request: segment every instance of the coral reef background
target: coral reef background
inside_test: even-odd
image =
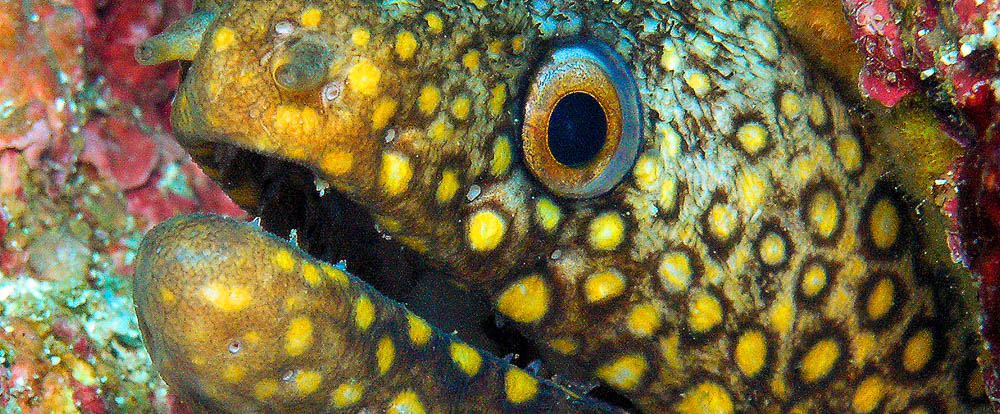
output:
[[[172,139],[167,120],[169,101],[178,78],[176,66],[141,67],[133,59],[134,46],[189,11],[191,1],[0,1],[0,329],[0,411],[35,413],[182,412],[152,369],[137,330],[130,293],[133,253],[144,231],[169,216],[198,211],[210,211],[242,217],[243,213],[190,159]]]

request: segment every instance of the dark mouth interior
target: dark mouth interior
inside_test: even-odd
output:
[[[537,349],[522,335],[493,311],[482,295],[471,295],[449,282],[445,273],[427,264],[425,260],[390,237],[379,232],[373,219],[361,206],[331,189],[325,191],[322,197],[317,190],[313,173],[308,169],[290,162],[274,159],[224,144],[202,144],[190,150],[195,161],[210,173],[228,194],[246,194],[248,186],[258,189],[255,197],[232,197],[253,217],[260,217],[263,229],[286,239],[294,228],[299,247],[316,257],[334,264],[344,259],[348,271],[366,281],[381,293],[401,303],[445,332],[456,332],[464,340],[495,355],[508,358],[517,366],[524,368],[539,358]],[[607,387],[573,386],[575,392],[586,393],[620,407],[635,411],[630,401]],[[539,375],[551,378],[543,363]]]

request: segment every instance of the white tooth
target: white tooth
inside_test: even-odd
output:
[[[467,194],[466,197],[469,202],[473,201],[480,195],[482,190],[480,186],[476,185],[471,185]]]
[[[315,188],[319,195],[321,197],[325,196],[325,192],[330,186],[329,182],[317,177],[314,177],[314,184]]]
[[[258,228],[262,227],[261,226],[261,217],[257,216],[251,222],[252,225]]]
[[[289,236],[289,240],[293,245],[297,247],[298,245],[298,241],[297,230],[295,229],[291,229],[290,232]]]

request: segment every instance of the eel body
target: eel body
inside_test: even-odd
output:
[[[537,343],[548,366],[570,378],[599,381],[629,398],[642,412],[719,413],[752,412],[985,412],[978,358],[981,349],[968,276],[922,260],[919,211],[885,173],[886,164],[872,155],[859,114],[846,107],[823,80],[810,72],[779,28],[769,4],[763,1],[428,1],[200,1],[193,19],[149,42],[139,57],[148,62],[192,58],[173,105],[172,126],[182,139],[230,144],[303,164],[338,191],[366,208],[386,231],[475,292],[486,292],[495,307]],[[288,400],[311,407],[336,407],[344,379],[410,378],[413,385],[455,368],[446,355],[408,349],[405,312],[396,309],[376,318],[371,333],[357,338],[346,333],[357,320],[357,286],[323,299],[297,279],[295,285],[246,271],[184,280],[185,263],[225,257],[239,261],[300,254],[269,240],[223,246],[232,224],[216,220],[197,224],[199,231],[162,239],[155,231],[141,252],[136,301],[150,350],[168,382],[204,405],[224,411],[235,398],[249,411],[294,411]],[[621,60],[637,89],[638,112],[603,108],[617,134],[638,133],[636,153],[608,165],[627,171],[605,191],[566,196],[561,175],[532,167],[533,108],[561,90],[535,87],[560,75],[541,69],[557,51],[580,44],[602,44]],[[465,385],[414,389],[413,397],[461,412],[443,400],[473,398],[486,412],[504,402],[503,372],[517,372],[483,356],[482,376]],[[256,325],[261,343],[279,359],[225,361],[227,336],[246,331],[169,328],[186,314],[225,316],[220,326]],[[392,401],[407,391],[400,382],[356,390],[365,401]],[[316,337],[310,348],[288,338],[302,327],[284,309],[300,307]],[[595,94],[612,93],[626,107],[624,77],[609,76]],[[316,391],[302,395],[301,374],[285,377],[291,358],[304,370],[323,375],[305,382]],[[206,255],[162,260],[160,241]],[[149,289],[160,277],[193,296],[179,306],[180,291]],[[397,352],[397,361],[381,364],[384,343]],[[337,347],[350,347],[362,359],[343,358]],[[327,269],[295,258],[294,268]],[[539,380],[539,398],[557,395]],[[198,334],[217,339],[207,350]]]

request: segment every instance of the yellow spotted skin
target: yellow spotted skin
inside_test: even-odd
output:
[[[413,413],[476,412],[511,412],[619,413],[610,406],[577,396],[547,380],[536,378],[504,361],[476,349],[426,324],[399,304],[378,294],[363,282],[346,272],[347,283],[327,278],[311,284],[303,276],[304,269],[329,267],[287,242],[270,235],[255,225],[217,216],[186,216],[165,221],[147,234],[138,252],[134,296],[144,340],[165,381],[197,412],[224,413],[331,413],[364,411]],[[234,309],[221,309],[203,297],[202,286],[246,284],[250,306]],[[352,320],[357,302],[368,302],[373,317],[363,330]],[[174,291],[172,300],[165,300],[160,292],[168,286]],[[283,260],[271,259],[278,251]]]
[[[550,10],[527,0],[503,0],[486,5],[460,1],[385,2],[361,7],[347,0],[303,1],[202,2],[199,7],[218,9],[174,101],[171,123],[183,141],[224,143],[303,164],[347,198],[396,226],[385,230],[401,240],[420,240],[421,254],[472,292],[483,292],[497,310],[536,343],[548,369],[574,381],[602,383],[628,398],[642,412],[778,412],[900,412],[920,408],[935,412],[974,413],[986,410],[976,358],[981,350],[970,277],[925,260],[923,227],[912,200],[898,188],[866,135],[859,115],[844,104],[829,84],[808,70],[764,1],[644,0],[614,7],[598,1],[552,2]],[[560,40],[588,36],[615,49],[635,76],[641,104],[642,141],[625,178],[606,194],[572,201],[554,194],[523,163],[520,144],[496,145],[520,133],[521,94],[532,80],[533,64]],[[297,56],[289,52],[297,42],[310,42],[323,52],[320,87],[292,93],[275,87],[275,66]],[[406,366],[456,369],[449,355],[414,354],[403,349],[412,333],[404,316],[392,338],[395,358],[383,378]],[[348,360],[343,367],[300,367],[323,375],[312,396],[327,396],[345,381],[373,379],[375,365]],[[358,388],[432,412],[441,404],[460,404],[464,396],[369,387]],[[370,355],[394,314],[374,292],[366,292],[375,309],[364,344]],[[473,375],[452,376],[474,383],[476,392],[514,390],[524,399],[527,381],[510,386],[492,375],[485,365]],[[245,369],[246,395],[286,396],[280,376],[260,378],[254,369]],[[162,355],[162,336],[194,348],[206,332],[154,333],[165,324],[146,321],[150,347]],[[223,318],[259,310],[255,302],[267,294],[249,284],[247,296],[218,301],[231,311],[211,314]],[[173,306],[156,290],[144,306],[150,316],[186,302],[183,292],[174,292]],[[168,376],[177,388],[184,371],[200,379],[210,374],[178,357]],[[312,358],[311,350],[329,345],[317,315],[311,345],[295,358]],[[330,326],[355,329],[352,300]],[[310,295],[286,308],[299,309],[337,299]],[[288,333],[287,321],[271,315],[272,329],[279,339]],[[315,26],[299,24],[308,8],[320,17]]]

